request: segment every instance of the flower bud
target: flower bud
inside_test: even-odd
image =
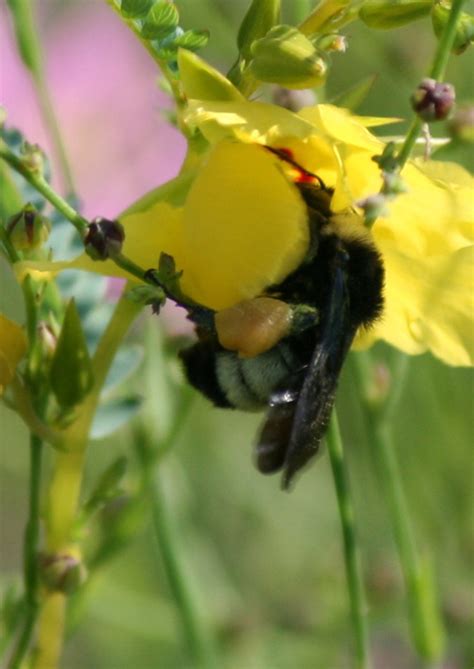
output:
[[[331,52],[344,53],[347,49],[347,40],[345,36],[334,33],[330,33],[332,34],[322,35],[317,41],[317,45],[322,51]]]
[[[22,148],[22,165],[29,171],[39,175],[43,175],[45,162],[44,154],[41,148],[36,144],[31,144],[25,141]]]
[[[305,89],[293,90],[282,87],[275,87],[273,94],[273,99],[274,103],[284,108],[297,113],[302,108],[316,104],[316,97],[314,93],[311,89]]]
[[[85,581],[87,573],[79,555],[75,555],[72,553],[46,554],[40,556],[40,573],[45,586],[50,590],[70,594],[79,588]]]
[[[449,115],[455,101],[455,89],[451,84],[447,83],[438,82],[433,79],[425,78],[419,85],[411,99],[412,107],[423,120],[428,121],[445,120]]]
[[[55,352],[57,345],[57,337],[49,324],[43,321],[39,321],[37,328],[37,334],[38,340],[40,344],[42,354],[44,359],[51,360]]]
[[[467,105],[457,108],[450,122],[450,130],[453,137],[462,141],[470,142],[474,142],[474,105]]]
[[[250,63],[250,69],[253,75],[261,81],[279,84],[286,87],[299,89],[315,87],[324,83],[327,72],[327,63],[322,52],[317,49],[308,38],[295,28],[283,25],[276,27],[269,31],[267,35],[253,43],[252,50],[252,59]]]
[[[455,35],[452,48],[452,52],[459,55],[465,51],[474,41],[474,16],[463,11],[457,21]],[[447,3],[442,0],[434,4],[431,14],[433,29],[439,39],[443,33],[449,19],[451,7],[451,3]]]
[[[19,213],[9,219],[7,226],[7,233],[13,246],[18,250],[25,251],[36,249],[45,243],[49,236],[51,229],[51,224],[48,219],[40,215],[33,205],[27,204]]]
[[[110,257],[113,257],[121,252],[122,247],[125,236],[123,227],[118,221],[97,217],[89,225],[84,241],[86,252],[93,260],[105,260]]]
[[[246,58],[249,58],[251,54],[251,48],[254,41],[266,35],[270,29],[279,22],[281,0],[253,0],[243,20],[238,33],[237,41],[240,53]]]
[[[359,14],[359,18],[368,26],[375,29],[390,29],[399,27],[421,18],[429,14],[432,4],[432,0],[366,0],[361,7]]]

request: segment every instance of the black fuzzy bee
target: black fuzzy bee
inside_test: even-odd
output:
[[[263,297],[237,307],[245,316],[253,301],[259,308],[259,333],[266,328],[265,336],[272,336],[272,328],[278,328],[274,344],[267,350],[251,357],[244,357],[222,345],[217,314],[203,319],[199,309],[187,306],[190,318],[197,323],[198,342],[180,353],[189,382],[219,407],[230,407],[248,410],[267,408],[267,414],[257,440],[256,451],[256,465],[263,474],[283,470],[282,486],[287,489],[293,477],[316,453],[327,428],[343,363],[358,329],[370,326],[382,313],[384,272],[382,260],[368,232],[359,224],[350,224],[350,218],[334,216],[330,209],[333,191],[325,186],[321,180],[296,164],[286,150],[269,149],[301,171],[301,179],[296,184],[307,207],[310,230],[310,243],[307,255],[302,264],[279,284],[270,286]],[[273,304],[286,306],[291,316],[282,331],[281,318],[276,318]]]

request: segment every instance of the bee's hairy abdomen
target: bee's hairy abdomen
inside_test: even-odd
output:
[[[232,407],[247,411],[257,411],[266,407],[270,397],[276,387],[280,386],[296,367],[301,364],[299,360],[293,353],[290,346],[283,342],[266,352],[252,358],[240,358],[237,353],[222,349],[216,341],[200,341],[180,353],[189,382],[209,399],[218,407]]]

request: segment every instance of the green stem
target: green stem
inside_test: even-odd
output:
[[[38,594],[39,577],[38,570],[38,554],[40,527],[40,489],[42,454],[43,446],[41,440],[33,433],[30,437],[30,471],[29,494],[29,515],[25,531],[24,546],[24,584],[25,592],[24,596],[25,614],[24,626],[13,654],[7,666],[8,669],[19,669],[30,645],[33,632],[39,611]]]
[[[68,193],[74,192],[74,188],[71,171],[53,107],[44,74],[44,60],[38,31],[35,25],[33,10],[34,3],[30,0],[8,0],[14,24],[16,39],[19,52],[25,65],[31,74],[36,91],[43,119],[50,136],[53,148],[59,164],[64,181],[65,188]]]
[[[77,213],[74,208],[70,206],[68,202],[55,192],[43,177],[39,173],[32,171],[26,167],[23,161],[12,152],[2,143],[0,146],[0,156],[9,166],[20,174],[40,193],[60,212],[73,224],[83,238],[88,228],[88,221]]]
[[[326,438],[328,450],[336,491],[343,536],[345,565],[350,599],[352,620],[356,647],[357,669],[366,669],[370,668],[366,607],[364,593],[364,589],[354,523],[354,516],[348,478],[344,462],[343,446],[336,411],[333,411]]]
[[[430,72],[428,76],[433,79],[441,82],[444,78],[446,69],[455,37],[457,24],[465,0],[452,0],[449,18],[445,26],[437,47]],[[424,122],[417,115],[412,121],[404,143],[398,155],[398,161],[400,170],[409,158],[415,145]]]
[[[406,588],[412,638],[420,656],[429,661],[438,660],[442,652],[443,640],[443,631],[435,595],[435,588],[432,582],[432,576],[428,566],[419,555],[409,512],[410,507],[404,492],[401,473],[396,457],[390,425],[401,395],[408,368],[408,357],[404,354],[400,354],[393,368],[392,392],[383,403],[376,405],[366,400],[367,425],[369,438],[380,473],[380,477],[385,495]],[[360,353],[355,355],[357,375],[362,397],[368,398],[367,388],[371,378],[372,370],[370,354]]]
[[[205,669],[211,669],[215,666],[210,642],[206,634],[195,600],[192,587],[185,569],[179,557],[178,542],[172,516],[168,508],[160,478],[158,467],[154,476],[150,478],[148,488],[151,502],[153,523],[164,566],[172,593],[180,614],[182,626],[193,667]]]
[[[72,223],[81,236],[81,238],[84,238],[89,225],[88,221],[83,217],[63,198],[56,192],[51,187],[40,174],[33,172],[27,168],[21,159],[19,158],[4,145],[0,145],[0,156],[9,166],[20,174],[40,193],[67,219]],[[120,252],[119,254],[109,257],[114,263],[141,281],[146,281],[146,271]],[[4,229],[0,226],[1,241],[3,242],[7,252],[13,251],[17,260],[19,259],[8,238]],[[151,285],[156,286],[150,279]]]

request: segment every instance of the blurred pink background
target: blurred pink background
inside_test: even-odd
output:
[[[76,188],[81,197],[83,214],[88,218],[99,215],[113,217],[144,193],[176,175],[184,155],[185,145],[183,138],[160,114],[160,110],[171,104],[157,86],[159,70],[135,37],[113,12],[100,2],[86,2],[69,6],[59,2],[40,2],[41,39],[45,49],[46,69],[50,90],[72,169]],[[31,143],[39,143],[51,155],[49,142],[38,109],[31,81],[17,54],[10,17],[5,7],[0,7],[0,103],[7,109],[7,125],[20,129]],[[61,185],[56,176],[55,185]]]

